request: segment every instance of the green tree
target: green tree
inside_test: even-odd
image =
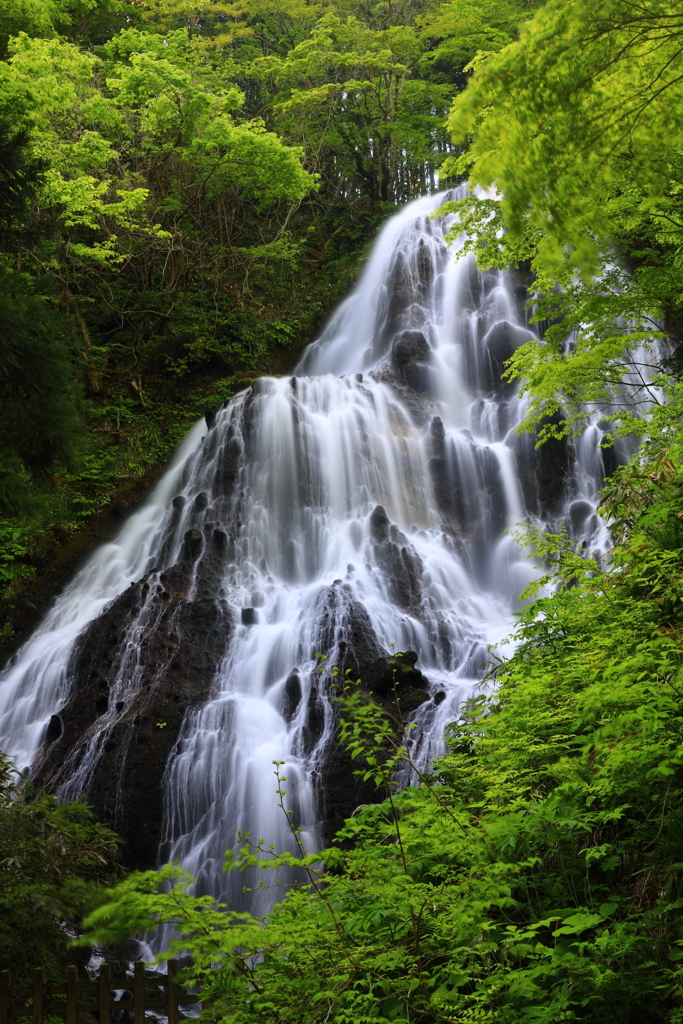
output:
[[[676,4],[651,0],[636,7],[625,2],[571,3],[551,0],[521,29],[520,38],[495,55],[481,54],[468,87],[455,101],[449,122],[454,142],[469,146],[456,168],[468,174],[473,185],[498,190],[496,198],[471,196],[461,207],[481,263],[505,265],[512,260],[531,258],[544,299],[537,315],[566,320],[547,335],[544,344],[525,346],[517,353],[511,369],[534,399],[527,424],[534,425],[548,412],[563,412],[569,428],[581,420],[580,403],[619,400],[632,350],[667,337],[679,342],[682,288],[680,254],[682,242],[681,171],[683,137],[677,112],[681,104],[681,16]],[[565,337],[574,330],[577,336],[568,348]],[[625,429],[634,429],[633,417],[625,417]]]
[[[397,201],[433,183],[441,131],[440,119],[447,103],[450,89],[410,77],[418,65],[420,50],[416,29],[402,24],[381,30],[370,29],[354,17],[343,19],[331,12],[320,19],[310,38],[292,49],[284,58],[274,55],[253,61],[250,72],[273,80],[275,122],[281,132],[303,145],[314,166],[321,172],[328,189],[345,198],[358,188],[374,203]],[[410,161],[406,167],[405,155],[410,153]]]
[[[17,269],[16,253],[21,246],[36,241],[36,231],[32,207],[43,185],[47,164],[35,156],[29,143],[29,131],[16,126],[16,118],[6,107],[0,118],[0,316],[3,326],[0,342],[0,434],[2,441],[0,464],[0,513],[10,513],[29,504],[30,482],[73,464],[75,455],[74,443],[79,430],[73,382],[71,322],[44,293],[41,284]]]
[[[109,33],[124,24],[134,10],[132,4],[118,0],[0,0],[0,53],[5,53],[8,39],[24,31],[34,37],[50,38],[60,34],[75,38],[87,39]]]
[[[424,13],[418,18],[424,50],[421,60],[422,71],[438,81],[452,82],[461,90],[467,84],[468,74],[465,69],[478,53],[491,54],[500,50],[512,42],[516,36],[520,23],[528,18],[536,3],[520,3],[516,0],[492,0],[488,3],[476,3],[471,0],[446,0],[442,3],[429,5]]]
[[[95,821],[84,803],[60,804],[52,796],[32,794],[17,783],[17,775],[9,761],[0,753],[0,951],[0,963],[18,979],[29,978],[36,967],[42,966],[52,975],[59,974],[74,955],[68,948],[68,930],[77,926],[82,916],[101,899],[102,886],[117,878],[118,836]]]

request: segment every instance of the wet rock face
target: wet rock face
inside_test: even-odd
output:
[[[362,692],[382,706],[394,723],[397,741],[413,712],[429,697],[429,681],[416,666],[418,655],[413,652],[391,654],[380,645],[365,608],[353,598],[351,589],[346,584],[322,588],[318,598],[318,621],[320,649],[328,652],[328,659],[320,673],[320,685],[309,696],[309,729],[316,726],[316,704],[322,687],[332,696],[341,694],[347,682],[358,683]],[[321,824],[325,843],[329,841],[358,806],[383,799],[385,794],[378,791],[372,782],[364,781],[355,774],[362,766],[361,760],[352,761],[348,752],[336,739],[324,751],[317,767],[321,783],[319,793]],[[382,531],[391,527],[380,505],[374,515],[374,524]],[[288,678],[287,685],[296,695],[298,679]]]
[[[526,305],[532,293],[536,279],[535,275],[532,269],[530,260],[525,260],[516,265],[509,268],[507,272],[510,280],[511,288],[516,304],[518,317],[522,322],[527,314]]]
[[[604,430],[601,440],[601,455],[603,466],[603,473],[605,480],[613,475],[619,467],[625,465],[631,454],[627,444],[621,439],[615,440],[610,429],[610,425],[601,423],[600,425]]]
[[[316,632],[319,638],[320,650],[327,653],[328,659],[320,674],[320,685],[333,693],[342,691],[345,679],[363,679],[371,671],[372,665],[386,653],[380,645],[365,608],[353,598],[351,590],[346,585],[322,588],[318,595]],[[373,784],[364,781],[354,774],[359,766],[340,743],[333,741],[324,750],[317,766],[320,782],[318,793],[318,809],[324,842],[329,843],[344,822],[359,805],[377,801],[378,795]],[[334,667],[337,673],[334,677],[330,671]],[[309,726],[311,708],[309,704]]]
[[[506,363],[520,346],[534,336],[531,332],[523,328],[515,326],[506,321],[501,321],[493,326],[485,338],[485,354],[481,368],[481,386],[485,392],[504,394],[513,392],[516,387],[516,383],[503,380],[502,376]]]
[[[408,609],[417,607],[421,600],[420,579],[423,569],[420,558],[409,544],[407,538],[395,525],[390,523],[383,506],[376,506],[370,518],[370,528],[374,543],[375,559],[385,574],[389,590],[388,597],[396,606]]]
[[[437,279],[449,259],[448,251],[442,240],[436,238],[428,218],[423,218],[419,222],[427,237],[421,237],[417,246],[404,249],[399,245],[388,273],[382,284],[382,292],[378,304],[374,350],[376,357],[383,357],[401,331],[417,328],[424,322],[426,309],[430,306],[432,293]]]
[[[300,676],[295,670],[288,677],[285,683],[285,688],[283,714],[286,721],[290,722],[294,716],[298,708],[302,698],[302,686]]]
[[[382,702],[395,697],[399,704],[399,708],[403,711],[402,702],[417,705],[428,699],[429,681],[416,666],[418,656],[416,652],[409,651],[378,658],[369,667],[361,683]],[[413,700],[406,700],[413,692],[418,690],[420,698],[416,704]]]
[[[574,457],[573,448],[568,438],[549,438],[539,448],[535,447],[537,438],[529,434],[521,434],[512,438],[511,442],[517,461],[519,482],[526,509],[533,514],[554,517],[561,515],[570,482],[570,472]]]
[[[419,360],[423,360],[429,351],[429,347],[424,332],[415,330],[408,330],[401,333],[394,343],[392,352],[394,364],[401,369]]]
[[[420,394],[431,394],[434,390],[433,371],[429,365],[429,357],[430,347],[424,333],[419,330],[406,330],[399,334],[392,347],[391,358],[391,363],[398,380]]]
[[[393,724],[396,742],[400,742],[406,725],[419,706],[430,699],[428,679],[415,666],[418,656],[416,652],[397,652],[392,655],[375,646],[376,657],[370,656],[370,648],[377,644],[373,634],[360,650],[348,650],[346,658],[342,657],[339,679],[348,679],[359,683],[362,691],[381,706]],[[322,825],[325,842],[330,842],[343,823],[358,806],[384,799],[387,794],[372,783],[355,774],[366,765],[362,759],[352,760],[346,749],[337,741],[328,747],[321,765],[322,791]],[[365,623],[360,616],[355,625],[357,633],[365,630]],[[350,613],[354,615],[363,608],[358,604]],[[352,668],[347,677],[345,668]]]
[[[186,532],[184,538],[184,554],[186,558],[196,558],[199,554],[203,545],[203,535],[198,529],[191,529]]]
[[[55,791],[79,769],[82,774],[84,795],[100,819],[113,827],[123,837],[123,862],[139,870],[156,867],[163,812],[162,777],[185,710],[206,700],[232,631],[232,613],[221,601],[204,596],[190,600],[187,595],[191,582],[191,566],[183,561],[162,574],[153,573],[125,591],[80,637],[67,670],[73,684],[68,701],[49,725],[44,756],[36,774],[37,786]],[[87,770],[88,757],[92,755],[92,743],[98,755],[91,774]],[[137,631],[142,609],[146,626]],[[130,675],[127,689],[121,675]]]
[[[502,532],[506,525],[507,514],[504,490],[499,465],[493,453],[487,448],[477,448],[468,438],[460,438],[457,445],[452,438],[447,438],[441,418],[436,416],[430,421],[429,450],[431,454],[428,465],[436,503],[448,526],[457,537],[470,539],[474,545],[482,545]]]

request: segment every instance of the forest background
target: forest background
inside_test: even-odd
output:
[[[683,16],[669,0],[551,0],[534,11],[504,4],[243,4],[59,5],[27,1],[0,7],[7,21],[5,189],[2,372],[7,395],[5,500],[10,588],[47,557],[54,525],[68,532],[107,503],[128,476],[144,480],[192,417],[255,372],[283,368],[360,265],[370,233],[397,203],[450,176],[499,190],[461,202],[459,211],[482,267],[529,261],[540,287],[543,339],[518,348],[510,368],[530,398],[527,424],[539,437],[580,431],[588,403],[601,402],[615,432],[639,436],[640,449],[605,485],[601,510],[611,523],[615,545],[607,568],[584,556],[565,534],[526,536],[547,568],[553,596],[527,595],[514,653],[491,669],[498,685],[470,704],[449,731],[447,756],[402,793],[392,787],[392,772],[407,757],[390,722],[348,682],[341,697],[342,738],[378,787],[378,803],[358,810],[329,850],[294,858],[248,844],[230,871],[258,861],[274,869],[294,862],[303,877],[264,923],[192,897],[190,881],[177,867],[130,876],[104,896],[92,887],[113,878],[115,837],[90,822],[82,808],[14,800],[9,770],[0,779],[1,893],[15,926],[0,937],[7,951],[23,929],[55,969],[68,955],[58,925],[98,902],[81,943],[114,942],[171,920],[181,932],[175,949],[193,952],[188,976],[212,1002],[206,1017],[241,1024],[406,1022],[467,1024],[683,1022],[683,689],[683,396],[680,385],[683,279]],[[59,853],[73,846],[75,871],[65,871]],[[287,814],[286,779],[274,778]]]

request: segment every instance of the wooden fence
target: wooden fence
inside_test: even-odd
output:
[[[32,1024],[43,1024],[44,1018],[51,1015],[61,1017],[66,1024],[79,1024],[80,1015],[86,1013],[97,1014],[100,1024],[113,1024],[113,1013],[118,1010],[131,1010],[132,1024],[145,1024],[145,1010],[150,1009],[165,1009],[169,1024],[179,1024],[179,1005],[198,1004],[200,998],[188,994],[176,981],[178,969],[177,960],[168,960],[168,975],[145,976],[145,963],[139,960],[134,963],[134,977],[118,978],[112,983],[110,964],[102,963],[97,981],[79,980],[76,966],[66,967],[66,984],[56,985],[45,984],[44,969],[36,968],[32,985],[20,985],[13,981],[8,970],[0,971],[0,1024],[10,1024],[18,1018],[31,1018]],[[117,990],[123,990],[125,998],[114,998]]]

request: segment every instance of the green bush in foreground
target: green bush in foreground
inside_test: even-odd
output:
[[[16,773],[4,755],[0,754],[0,969],[9,969],[14,977],[28,979],[36,967],[44,967],[49,974],[60,974],[65,966],[73,961],[73,951],[68,950],[69,936],[85,914],[102,900],[102,884],[111,884],[119,876],[117,866],[119,839],[112,831],[95,821],[91,812],[82,802],[59,804],[54,797],[43,794],[33,797],[30,791],[16,785]]]
[[[496,691],[473,701],[450,733],[447,754],[419,784],[360,810],[348,821],[331,849],[311,856],[277,856],[266,847],[247,847],[231,871],[256,863],[299,867],[304,877],[263,922],[191,896],[190,879],[176,866],[127,878],[88,919],[85,941],[117,939],[164,921],[177,923],[178,935],[168,953],[190,950],[193,965],[186,973],[213,1002],[210,1015],[234,1022],[496,1022],[677,1022],[683,1020],[681,993],[683,877],[683,660],[681,656],[683,433],[679,423],[681,398],[672,390],[672,405],[655,411],[649,441],[609,487],[604,508],[621,536],[608,574],[574,552],[562,536],[536,540],[559,590],[530,604],[520,616],[517,649],[499,671]],[[381,785],[405,753],[382,754],[392,730],[377,708],[349,687],[342,700],[344,740]]]

